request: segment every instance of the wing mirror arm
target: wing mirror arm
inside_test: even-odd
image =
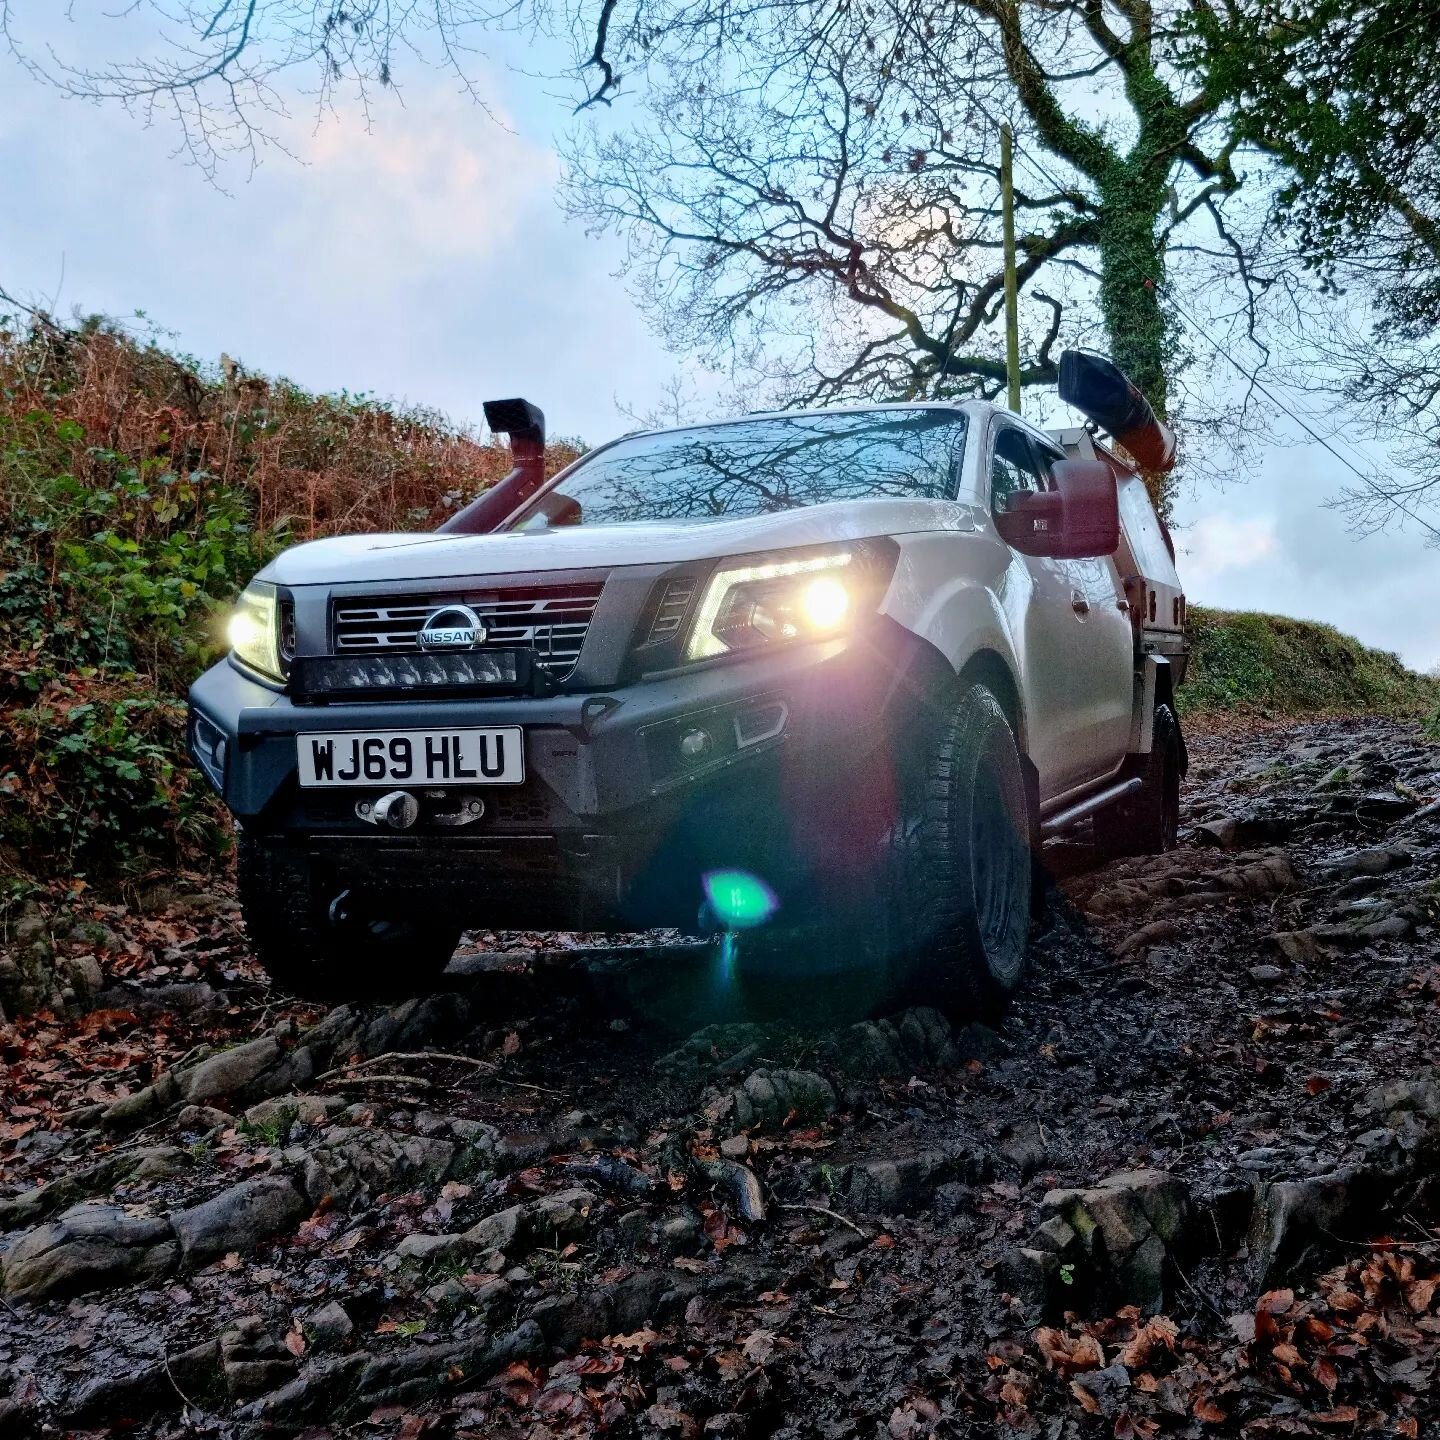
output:
[[[511,471],[438,527],[440,533],[476,534],[490,532],[538,490],[545,480],[545,423],[543,413],[538,407],[521,398],[484,402],[485,421],[493,433],[509,435],[513,465]]]

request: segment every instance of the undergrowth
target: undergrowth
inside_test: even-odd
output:
[[[18,880],[113,873],[140,864],[203,864],[224,852],[226,832],[217,808],[183,753],[183,697],[190,680],[219,653],[223,613],[247,579],[283,545],[330,532],[429,529],[510,468],[508,453],[427,411],[398,409],[362,395],[312,395],[285,381],[249,375],[227,360],[215,371],[99,319],[65,328],[42,317],[23,324],[0,316],[0,884],[9,892]],[[551,447],[557,467],[577,452],[564,444]]]
[[[1397,655],[1368,648],[1328,625],[1253,612],[1228,612],[1192,606],[1188,612],[1192,651],[1188,677],[1178,696],[1182,711],[1192,714],[1235,710],[1279,717],[1315,714],[1372,714],[1428,718],[1431,729],[1440,728],[1440,682],[1407,669]]]

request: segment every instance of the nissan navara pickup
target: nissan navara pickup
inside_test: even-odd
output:
[[[436,532],[322,538],[282,552],[245,590],[229,625],[231,652],[190,690],[190,753],[237,820],[239,899],[256,956],[281,987],[325,997],[422,990],[443,972],[464,929],[724,931],[739,969],[786,967],[826,987],[859,977],[872,1005],[918,998],[969,1015],[996,1008],[1022,981],[1042,839],[1086,820],[1110,853],[1158,851],[1174,844],[1185,752],[1173,700],[1185,666],[1184,603],[1170,542],[1136,466],[1096,438],[1101,428],[1151,471],[1173,461],[1173,437],[1117,369],[1093,354],[1066,352],[1059,389],[1092,423],[1048,434],[990,402],[881,404],[768,414],[623,436],[545,478],[543,417],[524,400],[487,403],[489,427],[510,437],[515,469]]]

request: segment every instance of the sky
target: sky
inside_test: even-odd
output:
[[[519,70],[545,69],[545,58],[498,40],[490,60],[476,63],[495,117],[487,117],[442,74],[414,72],[401,105],[382,97],[370,127],[346,110],[317,127],[302,98],[280,130],[294,158],[273,153],[252,176],[238,165],[222,175],[223,191],[175,158],[175,132],[60,96],[0,54],[0,287],[36,304],[123,316],[142,309],[181,349],[213,364],[223,351],[256,371],[283,375],[311,389],[360,391],[431,407],[462,421],[479,422],[483,399],[522,393],[545,409],[551,433],[604,441],[662,402],[665,388],[676,377],[703,393],[714,388],[692,359],[669,352],[648,327],[619,277],[621,241],[588,236],[556,204],[557,138],[571,119],[557,88]],[[1326,503],[1353,477],[1329,453],[1282,430],[1243,482],[1187,488],[1175,512],[1184,579],[1191,602],[1323,620],[1426,670],[1440,665],[1440,552],[1401,532],[1358,538]]]

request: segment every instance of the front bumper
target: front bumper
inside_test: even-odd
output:
[[[295,704],[223,661],[200,677],[190,691],[190,754],[247,831],[307,846],[346,876],[363,870],[378,887],[437,892],[451,883],[490,918],[515,909],[503,897],[546,895],[534,924],[605,923],[609,911],[628,922],[676,923],[695,914],[695,873],[728,866],[759,869],[779,893],[805,885],[828,854],[827,823],[814,820],[883,758],[923,683],[918,672],[935,660],[915,637],[882,617],[851,637],[648,677],[607,691],[528,697]],[[356,801],[379,796],[376,790],[305,790],[297,783],[296,736],[317,731],[449,728],[517,724],[524,729],[525,784],[465,791],[485,800],[485,817],[461,830],[449,829],[439,812],[450,800],[422,801],[420,820],[404,833],[382,832],[356,815]],[[680,737],[698,728],[725,737],[713,756],[697,760],[682,754]],[[577,910],[563,898],[572,892],[587,899]]]

